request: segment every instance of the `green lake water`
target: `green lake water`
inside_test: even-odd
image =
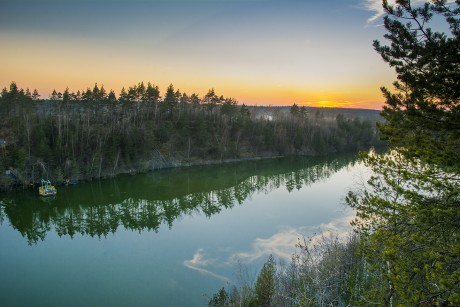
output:
[[[0,194],[0,306],[206,306],[210,296],[222,287],[238,283],[237,273],[240,263],[247,269],[249,278],[253,279],[270,254],[287,261],[296,250],[295,246],[299,238],[324,232],[348,233],[353,212],[344,205],[344,196],[368,171],[356,161],[356,156],[342,155],[323,158],[300,158],[268,160],[212,166],[155,171],[147,174],[121,176],[114,179],[89,182],[70,187],[58,187],[58,194],[55,198],[41,199],[36,191],[28,190]]]

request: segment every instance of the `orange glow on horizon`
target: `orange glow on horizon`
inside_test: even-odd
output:
[[[204,85],[208,82],[196,82],[196,80],[181,79],[177,78],[174,82],[157,82],[153,80],[149,81],[159,87],[161,97],[165,94],[167,86],[172,83],[175,89],[190,95],[195,93],[202,97],[213,87],[217,95],[236,99],[239,104],[266,106],[290,106],[294,105],[329,108],[353,108],[381,110],[383,105],[383,99],[378,91],[366,90],[356,90],[350,93],[335,91],[327,92],[323,91],[316,93],[310,89],[304,89],[299,86],[285,87],[277,87],[257,82],[250,84],[242,84],[233,80],[225,80],[216,84]],[[126,89],[137,84],[142,81],[127,80],[125,83],[114,78],[103,78],[109,82],[94,81],[87,83],[86,79],[75,76],[58,79],[49,75],[45,78],[38,78],[35,74],[24,77],[18,76],[12,80],[0,79],[0,86],[9,88],[10,82],[14,81],[21,88],[37,89],[42,99],[48,98],[54,88],[57,92],[62,92],[68,87],[71,92],[75,92],[93,88],[96,82],[100,88],[103,84],[106,91],[113,90],[118,98],[122,86]],[[144,80],[144,85],[148,82]]]
[[[271,3],[267,5],[258,1],[248,4],[243,1],[212,1],[214,3],[185,1],[179,5],[167,4],[167,1],[146,1],[150,5],[133,6],[122,0],[116,5],[81,5],[81,13],[88,14],[88,20],[56,13],[66,5],[39,4],[48,8],[37,13],[34,6],[23,7],[33,18],[24,18],[21,5],[13,1],[5,8],[8,16],[0,30],[4,43],[0,51],[0,90],[14,81],[21,88],[37,89],[42,99],[47,99],[54,90],[63,93],[67,87],[72,93],[103,85],[106,91],[113,90],[118,98],[122,88],[128,88],[142,82],[158,86],[162,97],[170,84],[182,93],[204,96],[212,87],[217,95],[236,99],[241,104],[256,106],[290,106],[294,104],[317,107],[381,109],[384,101],[379,87],[391,88],[396,76],[394,70],[383,61],[372,47],[371,40],[382,36],[378,27],[365,27],[367,19],[356,20],[352,18],[346,20],[332,20],[316,31],[310,30],[331,11],[324,5],[325,16],[321,17],[321,10],[312,18],[304,18],[303,10],[311,7],[303,1]],[[171,12],[181,17],[171,24],[170,17]],[[344,10],[355,11],[347,4],[340,2]],[[96,12],[111,12],[102,18]],[[336,48],[338,42],[345,42],[340,49]],[[337,31],[338,25],[348,27]],[[236,15],[241,22],[234,23]],[[74,10],[65,12],[78,13]]]
[[[126,47],[111,50],[111,56],[107,57],[106,46],[81,44],[76,41],[65,40],[65,53],[61,49],[63,40],[54,40],[47,38],[44,42],[15,33],[7,37],[10,43],[0,50],[0,65],[3,69],[0,78],[0,88],[8,87],[13,80],[21,88],[37,89],[42,98],[46,99],[54,89],[61,93],[68,87],[71,92],[75,92],[93,88],[96,81],[99,87],[103,85],[107,92],[113,89],[118,97],[122,87],[128,88],[141,82],[145,84],[149,81],[159,87],[162,97],[170,83],[178,90],[189,95],[195,93],[202,97],[213,87],[217,95],[236,99],[240,104],[266,106],[292,106],[293,104],[318,107],[330,107],[382,109],[383,101],[379,86],[390,88],[393,77],[393,73],[366,76],[366,78],[356,77],[339,78],[341,71],[335,72],[333,79],[327,72],[317,71],[314,75],[302,71],[280,70],[264,64],[258,68],[250,62],[235,66],[228,65],[228,61],[220,62],[213,66],[207,66],[207,59],[197,56],[196,61],[189,61],[187,57],[180,61],[170,54],[145,54],[139,51],[135,57],[125,57],[133,51]],[[29,48],[23,42],[32,42],[38,46],[46,42],[46,48]],[[233,60],[237,64],[242,59],[238,58]]]
[[[323,101],[313,102],[306,102],[301,104],[303,105],[312,107],[333,108],[351,108],[368,109],[381,110],[383,105],[383,102],[379,103],[373,102],[361,102],[343,101],[339,101],[321,100]]]

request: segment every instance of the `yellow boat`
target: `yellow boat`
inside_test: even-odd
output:
[[[51,183],[49,180],[43,180],[42,178],[42,185],[43,186],[39,187],[39,195],[42,196],[52,196],[57,194],[57,190],[56,189]]]

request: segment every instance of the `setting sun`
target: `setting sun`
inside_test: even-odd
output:
[[[155,83],[163,93],[171,82],[180,92],[204,94],[212,87],[220,94],[248,105],[281,105],[304,104],[313,106],[381,109],[383,101],[379,88],[391,84],[395,74],[381,60],[372,48],[372,40],[379,35],[379,28],[368,26],[372,11],[342,2],[335,3],[336,10],[325,9],[319,4],[312,4],[307,1],[230,1],[139,1],[134,5],[127,1],[120,1],[114,6],[100,0],[90,6],[80,1],[78,6],[48,1],[33,2],[23,5],[21,1],[6,4],[0,13],[2,24],[0,31],[5,43],[0,50],[0,88],[7,87],[13,80],[21,87],[38,90],[42,98],[48,98],[54,89],[63,92],[67,87],[72,91],[85,90],[97,83],[119,94],[122,87],[127,87],[142,81]],[[104,15],[104,23],[99,19]],[[136,22],[127,22],[131,18]]]

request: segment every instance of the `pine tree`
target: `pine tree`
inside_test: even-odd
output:
[[[374,41],[374,46],[376,50],[389,65],[395,68],[398,80],[394,84],[396,92],[392,93],[387,88],[381,88],[387,101],[382,114],[388,122],[379,126],[382,134],[392,147],[404,148],[405,154],[412,157],[420,158],[430,163],[435,163],[442,166],[452,166],[459,170],[460,152],[460,25],[459,17],[460,13],[460,2],[448,4],[447,1],[431,1],[435,4],[426,3],[422,7],[416,7],[408,0],[400,0],[395,8],[384,1],[384,7],[388,14],[385,18],[384,23],[388,33],[384,37],[391,42],[391,46],[382,46],[379,41]],[[427,26],[433,18],[434,13],[443,15],[452,33],[437,32]]]
[[[173,109],[174,110],[178,103],[178,100],[175,93],[174,88],[172,84],[170,84],[167,89],[164,100],[164,102],[166,109],[169,114],[172,114]]]
[[[410,305],[460,305],[460,265],[458,258],[460,247],[460,227],[458,223],[460,216],[460,58],[460,40],[459,29],[460,1],[452,2],[439,0],[416,7],[410,0],[397,0],[395,6],[390,6],[387,1],[382,1],[387,14],[384,23],[387,33],[384,37],[390,41],[390,46],[383,46],[377,41],[373,42],[375,49],[390,66],[395,67],[398,79],[395,83],[395,92],[382,88],[386,101],[382,114],[387,121],[378,127],[392,150],[385,156],[373,153],[363,155],[364,162],[375,172],[368,183],[371,188],[359,193],[348,193],[347,202],[357,211],[358,219],[354,222],[362,234],[368,236],[368,243],[365,249],[368,261],[376,271],[387,279],[389,288],[383,305],[399,304]],[[450,33],[437,32],[427,27],[435,16],[443,17],[450,29]]]
[[[38,100],[38,99],[40,96],[37,90],[38,89],[34,89],[32,95],[32,99],[34,100]]]
[[[272,306],[274,296],[276,288],[276,265],[274,259],[271,254],[267,262],[263,266],[262,270],[258,276],[255,286],[256,293],[258,306],[268,307]]]

